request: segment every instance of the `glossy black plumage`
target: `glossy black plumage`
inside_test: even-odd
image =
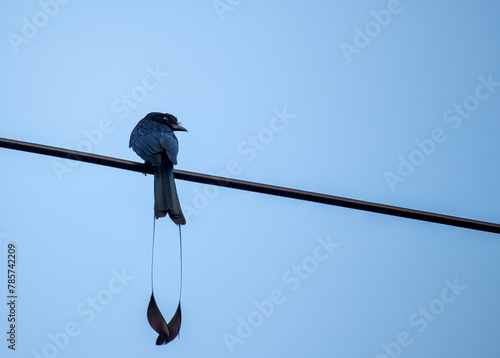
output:
[[[152,112],[140,121],[133,130],[131,134],[129,145],[139,156],[147,162],[153,165],[155,169],[154,180],[155,212],[155,218],[163,217],[168,214],[176,225],[183,225],[187,222],[182,212],[175,184],[173,172],[173,166],[177,164],[177,156],[179,148],[177,139],[173,130],[186,130],[179,126],[176,117],[167,113]]]

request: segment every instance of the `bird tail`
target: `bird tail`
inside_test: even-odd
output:
[[[172,164],[169,160],[166,155],[162,155],[161,166],[155,166],[154,182],[155,202],[155,218],[164,217],[168,214],[174,223],[178,225],[182,225],[187,224],[181,208],[175,184]]]
[[[170,322],[166,322],[158,307],[154,297],[154,294],[152,293],[148,307],[147,312],[147,318],[150,325],[159,335],[156,341],[156,345],[164,345],[168,343],[177,337],[179,333],[181,326],[181,303],[179,302],[177,309],[175,313]]]

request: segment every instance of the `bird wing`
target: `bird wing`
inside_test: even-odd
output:
[[[160,142],[157,134],[152,133],[143,134],[139,132],[137,138],[131,142],[131,146],[138,155],[147,162],[156,166],[159,166],[161,163],[161,153],[163,149],[160,144]]]
[[[131,134],[129,146],[132,147],[137,154],[146,161],[158,167],[161,163],[161,155],[164,151],[172,164],[177,164],[177,156],[179,148],[177,139],[174,134],[171,128],[165,125],[160,124],[147,117],[138,123]]]
[[[177,155],[179,150],[178,141],[173,132],[169,127],[167,131],[161,131],[159,134],[159,143],[160,145],[166,153],[170,161],[173,165],[177,165]]]

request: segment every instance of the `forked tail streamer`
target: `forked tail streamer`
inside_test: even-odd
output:
[[[156,218],[154,218],[153,227],[152,257],[151,262],[151,285],[152,291],[150,300],[147,311],[147,318],[150,325],[159,335],[156,341],[156,345],[164,345],[170,342],[178,336],[181,325],[181,304],[182,282],[182,238],[180,225],[178,225],[179,229],[179,240],[180,262],[180,279],[179,298],[179,302],[175,313],[168,323],[167,323],[159,309],[154,296],[154,284],[153,280],[154,274],[154,259],[155,237],[155,226]]]

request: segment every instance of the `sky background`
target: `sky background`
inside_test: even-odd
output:
[[[239,1],[235,0],[112,2],[43,0],[6,3],[0,15],[0,49],[2,65],[0,137],[141,161],[128,146],[130,131],[150,111],[174,113],[190,132],[177,134],[180,144],[177,169],[235,178],[500,223],[499,121],[500,105],[500,3],[496,1]],[[183,319],[180,338],[163,347],[155,346],[156,334],[149,326],[145,314],[150,294],[150,269],[153,204],[153,178],[138,173],[1,148],[0,241],[1,332],[7,332],[7,244],[12,241],[17,247],[16,352],[7,349],[6,333],[2,333],[1,357],[22,357],[256,357],[500,357],[500,268],[498,235],[177,180],[177,187],[188,222],[183,229]],[[171,220],[157,220],[155,295],[167,320],[175,311],[179,283],[178,232]]]

